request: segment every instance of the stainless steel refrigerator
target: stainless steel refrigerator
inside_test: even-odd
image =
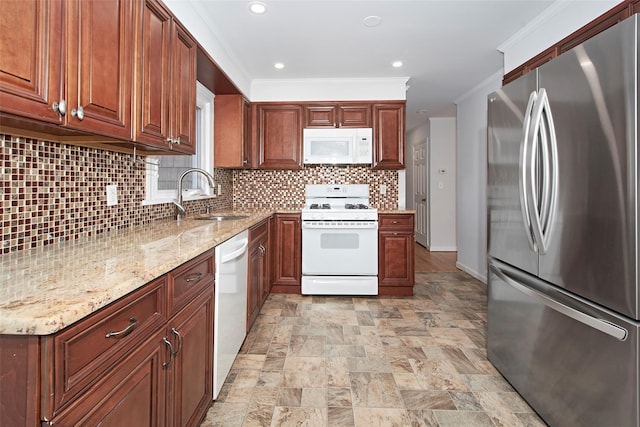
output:
[[[555,426],[640,426],[639,415],[639,250],[639,172],[638,129],[639,125],[638,36],[639,18],[636,14],[491,94],[488,100],[488,241],[489,264],[487,357],[548,424]]]

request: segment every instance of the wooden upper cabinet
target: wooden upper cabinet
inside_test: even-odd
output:
[[[405,102],[388,102],[388,103],[373,104],[373,134],[374,154],[373,169],[404,169],[405,165],[404,160],[405,118]]]
[[[76,129],[100,135],[130,140],[132,136],[131,101],[133,45],[132,36],[133,13],[131,0],[74,0],[65,2],[67,23],[66,28],[67,47],[66,52],[66,89],[67,111],[65,115],[67,126]],[[60,37],[60,33],[53,36]]]
[[[250,103],[241,95],[236,94],[232,95],[216,95],[214,102],[214,166],[224,168],[246,168],[251,166],[250,161]]]
[[[170,119],[174,150],[190,154],[195,154],[195,124],[196,102],[196,74],[197,43],[178,22],[174,20],[172,41],[173,45],[172,54],[172,66],[171,85],[174,91],[170,108]]]
[[[61,98],[61,85],[62,79],[61,58],[63,19],[62,1],[56,0],[45,2],[37,0],[1,0],[0,5],[0,26],[2,30],[0,37],[0,111],[27,117],[52,123],[61,123],[61,118],[52,106],[54,102],[59,102]]]
[[[305,105],[305,127],[312,128],[337,127],[353,127],[357,128],[366,127],[371,127],[371,104],[353,103],[310,103]]]
[[[302,105],[296,104],[288,104],[271,103],[267,104],[252,104],[252,115],[253,129],[252,134],[254,163],[258,168],[267,169],[302,169],[302,145],[303,111]]]
[[[165,145],[169,136],[169,70],[171,31],[172,16],[157,0],[145,0],[136,3],[136,13],[135,26],[137,58],[135,68],[135,96],[136,100],[135,121],[135,140],[147,144]]]
[[[640,13],[640,1],[638,0],[633,0],[630,6],[630,12],[631,14]]]
[[[136,3],[136,49],[135,86],[136,94],[135,131],[134,140],[147,146],[178,153],[191,154],[195,153],[196,64],[197,43],[181,26],[158,0],[145,0]]]

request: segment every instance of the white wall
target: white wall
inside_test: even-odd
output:
[[[428,146],[429,178],[429,223],[430,229],[428,246],[431,251],[456,251],[456,118],[430,118],[430,137]]]
[[[457,234],[457,267],[486,283],[487,276],[486,196],[487,151],[487,95],[501,87],[502,72],[498,72],[456,101],[457,109]]]

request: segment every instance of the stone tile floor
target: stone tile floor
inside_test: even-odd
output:
[[[546,426],[543,422],[500,375],[486,358],[486,286],[465,273],[416,273],[415,297],[331,297],[271,294],[250,332],[218,398],[209,411],[201,427],[270,426],[355,426],[359,427],[422,426]]]

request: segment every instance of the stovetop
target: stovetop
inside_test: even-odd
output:
[[[302,220],[377,220],[377,209],[373,208],[369,206],[369,184],[325,185],[308,184],[305,188],[306,203],[302,211]]]

